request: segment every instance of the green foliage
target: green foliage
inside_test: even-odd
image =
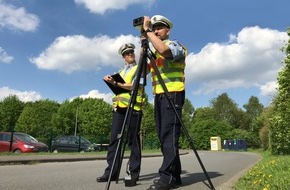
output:
[[[210,101],[213,109],[214,114],[213,116],[215,120],[219,121],[223,121],[229,123],[232,127],[237,128],[243,128],[242,125],[244,122],[244,112],[240,109],[239,109],[237,105],[233,100],[228,97],[227,93],[223,93],[216,98]]]
[[[13,127],[14,128],[19,117],[22,112],[23,108],[24,108],[25,104],[22,102],[14,95],[15,96],[9,96],[5,98],[4,99],[1,103],[0,101],[0,131],[11,131]]]
[[[238,129],[234,129],[231,133],[231,139],[245,139],[247,143],[247,147],[255,148],[259,148],[260,146],[260,140],[255,133],[245,130],[239,129]]]
[[[17,122],[15,129],[15,131],[19,131],[30,134],[30,135],[38,137],[48,137],[51,130],[53,126],[52,127],[51,119],[53,115],[57,112],[59,105],[59,104],[53,101],[47,100],[42,100],[32,103],[27,103],[27,104],[23,110]]]
[[[145,149],[149,150],[156,149],[160,149],[161,146],[157,135],[156,133],[151,135],[143,139],[142,144],[142,148]]]
[[[101,140],[107,143],[106,140],[108,138],[110,131],[112,110],[112,106],[101,99],[89,98],[85,99],[77,98],[71,102],[67,101],[63,102],[57,112],[54,116],[52,120],[54,125],[53,131],[55,136],[63,134],[80,134],[83,136],[89,136],[89,139],[99,143]]]
[[[101,99],[97,99],[89,98],[88,99],[84,99],[78,110],[78,122],[79,132],[82,134],[87,134],[93,136],[94,136],[99,139],[108,138],[108,134],[110,133],[112,116],[112,106]]]
[[[190,101],[186,98],[185,101],[182,112],[182,120],[184,124],[184,126],[188,129],[186,130],[190,129],[193,124],[193,119],[195,110],[193,106]],[[185,133],[181,132],[180,138],[179,140],[179,144],[180,148],[185,149],[190,147],[189,141],[186,136]]]
[[[290,44],[290,40],[289,38],[288,43],[284,49],[286,56],[284,63],[284,67],[279,73],[277,78],[278,84],[278,95],[276,99],[274,109],[274,113],[272,117],[272,123],[270,126],[270,142],[271,150],[273,154],[290,154],[290,97]],[[288,29],[288,36],[290,36],[290,29]]]
[[[197,108],[194,115],[194,119],[193,122],[195,122],[201,120],[205,120],[214,119],[215,115],[215,110],[211,107],[203,107],[201,108]]]
[[[17,131],[25,132],[30,134],[49,144],[54,137],[64,134],[79,134],[96,143],[108,143],[110,136],[112,109],[111,104],[105,102],[101,99],[88,98],[88,99],[77,98],[72,101],[67,100],[60,104],[47,100],[26,103],[23,103],[15,97],[9,97],[0,103],[0,118],[1,116],[0,126],[11,126],[10,121],[17,121],[16,128]],[[249,146],[258,147],[259,145],[258,131],[267,124],[269,116],[262,117],[258,116],[260,112],[259,108],[260,104],[255,97],[251,97],[247,105],[245,105],[246,113],[238,108],[236,103],[231,100],[225,92],[213,100],[211,107],[194,108],[190,101],[186,98],[183,110],[182,119],[189,134],[191,139],[188,139],[183,130],[181,133],[180,142],[180,148],[191,148],[189,142],[192,138],[197,149],[210,149],[210,137],[215,136],[220,136],[222,140],[246,139]],[[160,148],[154,117],[154,106],[148,102],[147,96],[143,105],[143,116],[141,126],[141,136],[143,148],[153,149]]]
[[[200,120],[196,121],[192,128],[190,129],[190,133],[194,143],[196,149],[202,150],[206,150],[210,149],[210,138],[214,136],[218,136],[222,139],[229,139],[231,136],[230,132],[234,129],[227,123],[222,121],[218,121],[211,119],[207,120]]]
[[[157,131],[154,118],[154,106],[150,103],[148,101],[147,96],[143,104],[143,115],[141,125],[142,144],[143,148],[147,148],[151,149],[155,148],[159,148],[159,142],[157,134]]]
[[[259,137],[261,142],[261,147],[263,150],[267,150],[269,147],[269,130],[268,126],[264,126],[260,129],[259,133]]]
[[[258,132],[258,131],[260,128],[256,119],[262,114],[264,107],[259,101],[259,99],[257,97],[251,96],[248,102],[248,103],[243,106],[246,110],[246,111],[245,115],[248,120],[247,127],[253,132],[259,133]]]
[[[261,144],[261,148],[264,148],[262,149],[267,150],[269,146],[269,132],[271,121],[270,119],[273,114],[273,106],[271,105],[264,109],[264,110],[261,115],[257,118],[257,122],[256,122],[259,127],[260,125],[259,135]]]
[[[254,132],[242,129],[237,129],[233,127],[237,125],[242,126],[241,124],[236,124],[232,126],[230,122],[230,118],[234,115],[231,113],[235,113],[237,115],[234,117],[238,117],[240,115],[237,113],[241,113],[240,119],[237,119],[235,122],[239,121],[240,122],[244,119],[243,115],[240,110],[235,107],[228,106],[228,111],[217,115],[217,110],[220,110],[218,104],[220,103],[218,98],[215,107],[208,107],[200,108],[196,109],[195,116],[193,123],[193,127],[190,129],[190,133],[194,140],[195,146],[200,149],[204,149],[206,150],[210,148],[209,138],[213,136],[217,136],[221,137],[222,141],[224,140],[245,139],[247,142],[248,147],[260,147],[260,142],[258,137],[257,139],[257,134]],[[235,104],[229,103],[230,106]],[[229,101],[223,101],[224,103]],[[219,119],[213,119],[217,117]],[[222,97],[226,99],[226,97]],[[223,115],[223,117],[219,116]]]
[[[53,132],[54,136],[60,135],[63,134],[74,134],[75,130],[76,120],[76,115],[78,104],[76,101],[70,102],[67,100],[62,103],[57,111],[57,112],[52,118],[53,128]],[[80,102],[83,100],[79,100]]]
[[[259,116],[262,113],[264,106],[260,103],[258,98],[254,96],[251,96],[248,102],[248,103],[243,106],[246,110],[246,113],[250,115],[251,118],[255,118]]]

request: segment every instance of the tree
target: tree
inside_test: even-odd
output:
[[[82,103],[83,99],[79,98],[76,98],[71,102],[67,100],[64,101],[60,106],[55,115],[54,114],[52,120],[53,126],[53,130],[54,136],[66,134],[74,134],[77,126],[77,118],[76,120],[79,105]]]
[[[229,139],[231,135],[230,133],[233,129],[227,122],[221,121],[216,121],[212,119],[207,119],[209,120],[199,120],[194,123],[194,125],[190,131],[194,144],[195,148],[198,149],[206,150],[210,149],[210,138],[214,136],[218,136],[222,139]]]
[[[195,110],[193,106],[190,101],[186,98],[185,101],[182,112],[182,118],[181,118],[187,131],[186,132],[192,127],[193,123],[193,119]],[[189,142],[186,135],[184,133],[183,128],[181,128],[181,133],[179,143],[181,148],[188,148],[189,146]]]
[[[90,98],[83,99],[81,98],[76,98],[71,102],[67,100],[63,102],[56,113],[53,118],[53,122],[54,128],[53,127],[54,136],[65,134],[72,135],[77,134],[75,135],[79,135],[86,136],[90,140],[94,142],[98,142],[106,140],[109,135],[111,126],[112,107],[102,99]]]
[[[203,108],[198,108],[195,110],[194,117],[194,121],[193,121],[194,123],[198,121],[205,120],[214,119],[214,115],[215,111],[212,107],[201,107]]]
[[[290,76],[290,40],[289,38],[287,45],[281,50],[285,52],[286,56],[284,60],[284,65],[283,69],[279,73],[277,78],[278,84],[278,93],[274,108],[274,113],[272,118],[273,122],[270,128],[270,142],[271,152],[274,154],[290,154]],[[290,29],[290,28],[288,28],[287,33],[290,38]]]
[[[99,141],[108,140],[108,137],[110,133],[111,128],[112,116],[112,106],[106,102],[102,99],[90,98],[85,98],[79,106],[78,113],[78,122],[79,134],[90,136],[90,138],[93,138],[94,142]]]
[[[218,121],[223,121],[228,123],[235,128],[240,128],[242,123],[243,117],[243,111],[239,109],[237,105],[233,100],[228,97],[227,93],[223,93],[216,98],[212,100],[211,101],[211,105],[214,111],[214,119]]]
[[[190,133],[193,139],[195,146],[199,149],[209,149],[210,147],[210,138],[214,136],[219,136],[222,140],[229,139],[233,139],[232,134],[233,128],[228,122],[224,121],[219,121],[214,119],[215,112],[214,108],[210,107],[204,107],[200,108],[197,108],[195,112],[194,123],[193,121],[194,124],[190,130]]]
[[[25,104],[18,99],[17,96],[13,95],[14,96],[9,96],[5,98],[4,99],[0,104],[0,131],[11,131],[11,129],[15,127],[17,121],[25,105]]]
[[[261,147],[265,150],[269,148],[269,131],[271,123],[271,117],[273,114],[273,103],[266,107],[262,113],[257,119],[257,121],[260,123],[258,124],[260,127],[259,134],[261,145]]]
[[[187,128],[191,128],[190,127],[192,124],[195,111],[194,107],[193,106],[190,101],[186,98],[185,101],[182,112],[182,120],[184,124]]]
[[[24,108],[18,120],[16,125],[15,130],[27,133],[33,136],[40,137],[49,137],[51,129],[52,129],[52,115],[56,113],[58,109],[59,105],[57,102],[48,100],[39,100],[41,101],[31,102],[27,103],[27,104]]]
[[[143,115],[141,123],[141,134],[142,144],[142,148],[147,147],[151,149],[154,148],[156,148],[156,146],[159,146],[159,142],[154,118],[154,106],[148,101],[148,97],[149,96],[145,95],[145,99],[143,103],[142,109],[143,111]]]
[[[235,129],[231,131],[231,139],[245,139],[247,144],[247,147],[255,148],[259,148],[260,146],[260,140],[261,139],[257,138],[257,134],[256,134],[252,132],[246,131],[248,130],[239,129]]]
[[[261,114],[263,112],[264,106],[260,103],[258,98],[253,96],[251,96],[248,102],[248,103],[243,106],[245,108],[246,112],[246,116],[248,120],[247,122],[248,128],[245,129],[251,128],[249,129],[253,132],[258,132],[260,128],[260,126],[254,124],[258,123],[254,121],[258,120],[257,119]]]

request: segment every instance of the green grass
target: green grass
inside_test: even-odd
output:
[[[233,189],[238,190],[290,190],[290,156],[276,156],[272,155],[268,152],[261,152],[262,160],[249,170],[243,177],[238,180]]]

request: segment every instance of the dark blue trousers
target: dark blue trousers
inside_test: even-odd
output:
[[[154,103],[155,109],[155,120],[157,128],[159,138],[161,145],[161,149],[163,156],[163,161],[161,166],[159,170],[160,180],[164,182],[169,184],[174,183],[176,179],[180,179],[181,170],[181,166],[179,154],[179,140],[181,128],[181,125],[174,110],[171,106],[165,94],[157,94],[155,97],[155,105]],[[180,118],[182,114],[182,109],[185,99],[185,92],[178,92],[170,93],[170,98],[171,96],[174,105]]]
[[[128,146],[131,152],[129,160],[129,171],[131,172],[138,173],[140,172],[141,162],[141,154],[140,135],[139,133],[142,116],[142,112],[140,111],[133,111],[133,113],[131,119],[129,119],[128,115],[127,123],[130,121],[129,125],[126,125],[127,129],[128,128],[127,132],[128,138]],[[105,174],[103,175],[109,176],[113,163],[115,154],[117,150],[118,140],[118,134],[121,134],[121,132],[126,113],[127,108],[118,108],[113,111],[112,125],[111,128],[111,138],[110,143],[108,147],[107,158],[108,167],[105,170]],[[120,155],[118,155],[115,164],[114,169],[112,173],[112,176],[116,176],[117,174],[120,163]],[[125,139],[127,136],[122,137]]]

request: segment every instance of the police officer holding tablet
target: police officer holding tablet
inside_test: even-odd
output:
[[[128,171],[129,176],[125,177],[126,182],[126,186],[135,186],[137,181],[139,177],[141,161],[141,155],[140,138],[139,134],[142,115],[143,90],[143,86],[139,85],[138,94],[136,100],[136,104],[134,105],[133,112],[128,129],[128,145],[131,152],[129,160]],[[111,130],[111,138],[110,143],[108,147],[107,160],[108,165],[103,175],[97,178],[97,182],[107,182],[109,178],[110,172],[112,168],[113,163],[115,154],[117,150],[118,140],[118,136],[121,132],[126,113],[130,99],[129,91],[125,93],[121,93],[113,97],[113,114]],[[104,76],[104,80],[118,87],[123,88],[129,90],[133,87],[133,81],[134,81],[137,69],[137,65],[135,59],[135,55],[134,51],[135,47],[133,43],[128,43],[121,46],[119,50],[119,54],[123,57],[125,64],[124,68],[119,72],[120,76],[124,79],[125,83],[120,83],[114,80],[114,78],[109,75]],[[117,180],[119,164],[120,159],[116,159],[116,163],[112,172],[111,180],[113,181]]]

